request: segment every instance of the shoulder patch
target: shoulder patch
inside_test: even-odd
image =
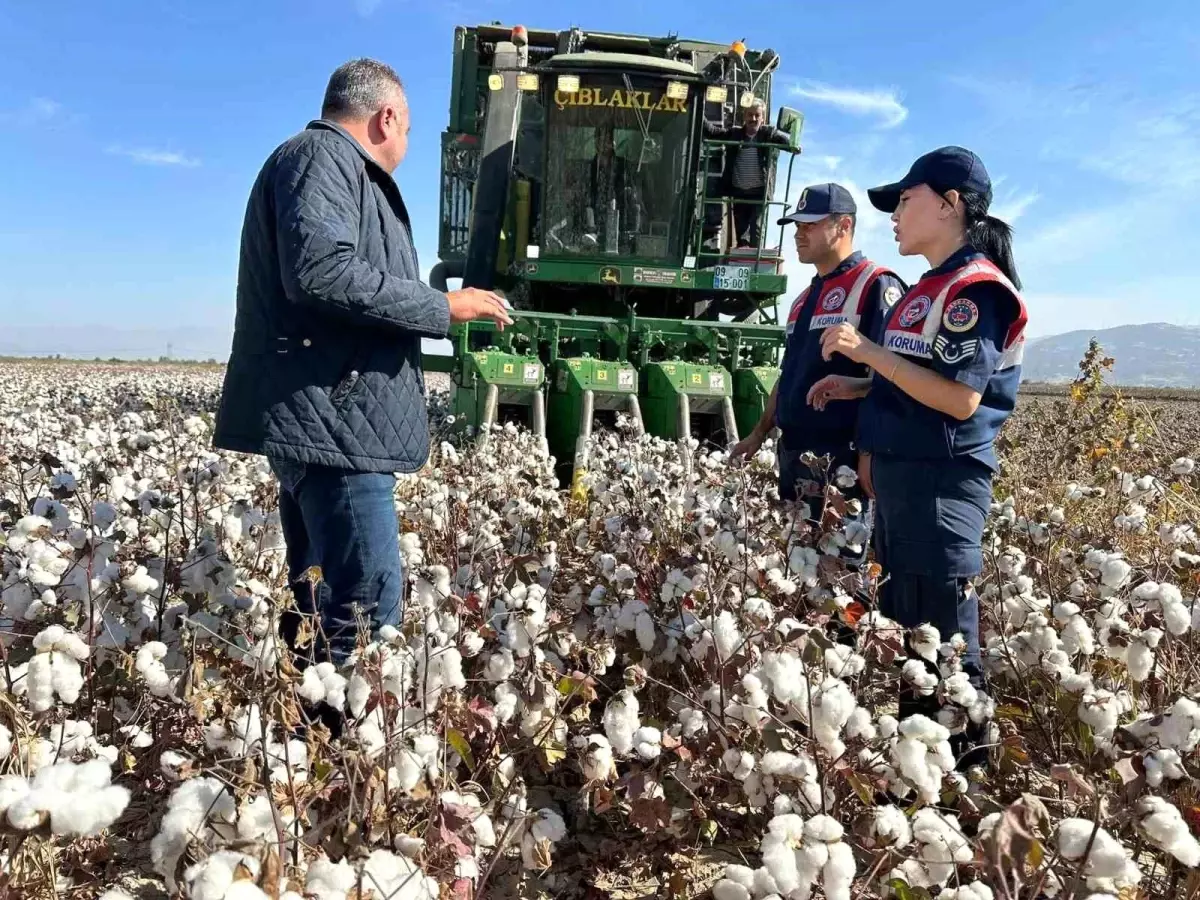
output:
[[[949,331],[959,333],[968,331],[978,323],[980,316],[978,306],[969,299],[960,297],[948,305],[944,311],[942,324]]]
[[[897,323],[904,328],[908,328],[925,319],[929,312],[932,304],[931,300],[928,296],[922,295],[909,299],[900,311]]]
[[[934,354],[945,363],[953,365],[969,360],[975,356],[979,348],[979,340],[974,338],[964,340],[960,342],[952,342],[943,335],[939,334],[934,341]]]
[[[895,305],[902,295],[902,291],[898,285],[893,285],[885,289],[883,296],[883,303],[889,309]]]

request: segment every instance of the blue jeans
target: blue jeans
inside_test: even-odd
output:
[[[390,474],[364,473],[274,458],[269,463],[280,483],[280,519],[287,550],[288,571],[296,608],[281,618],[280,630],[287,644],[294,649],[302,619],[310,616],[316,635],[313,658],[317,661],[329,660],[340,665],[355,649],[360,615],[366,621],[373,639],[383,625],[400,626],[403,613],[404,576],[399,545],[399,527],[393,499],[394,476]],[[306,572],[310,567],[319,566],[322,573],[315,592]],[[297,659],[301,668],[309,660]]]

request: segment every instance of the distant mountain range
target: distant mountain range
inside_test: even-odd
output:
[[[1121,326],[1097,331],[1080,330],[1030,340],[1025,352],[1023,380],[1041,382],[1068,382],[1078,374],[1078,364],[1093,335],[1116,361],[1111,382],[1127,386],[1179,388],[1200,387],[1200,328],[1153,323]],[[56,326],[0,326],[0,355],[33,356],[60,354],[65,357],[90,358],[156,359],[167,355],[179,359],[213,359],[223,362],[228,354],[230,327],[192,326],[164,329],[80,326],[66,323]],[[447,352],[446,342],[426,342],[426,352]]]
[[[1120,326],[1096,331],[1079,330],[1030,340],[1026,348],[1022,373],[1023,381],[1050,382],[1069,382],[1079,374],[1078,366],[1093,336],[1099,341],[1106,355],[1114,358],[1115,364],[1109,379],[1110,383],[1129,386],[1186,388],[1200,386],[1200,328],[1180,326],[1163,323],[1150,323]]]

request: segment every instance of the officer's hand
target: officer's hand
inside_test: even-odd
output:
[[[858,457],[857,469],[859,484],[864,492],[870,499],[874,499],[875,495],[871,478],[871,455],[868,453],[860,453]]]
[[[860,394],[857,386],[848,376],[834,375],[828,375],[821,379],[812,386],[807,393],[806,402],[816,410],[823,411],[830,401],[856,399]]]
[[[447,296],[450,312],[451,323],[460,323],[483,319],[491,319],[501,331],[513,321],[502,298],[493,292],[471,288],[464,288],[459,290],[448,292]]]
[[[852,324],[844,322],[836,326],[825,329],[821,339],[822,355],[826,361],[830,360],[834,353],[839,353],[856,362],[861,362],[864,346],[870,343]]]
[[[764,438],[753,432],[749,435],[740,441],[730,450],[729,459],[733,461],[743,457],[749,458],[758,452],[763,442]]]

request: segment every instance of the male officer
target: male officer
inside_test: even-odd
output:
[[[799,261],[814,265],[817,274],[793,303],[786,323],[787,339],[780,377],[754,430],[730,451],[733,458],[755,454],[772,428],[778,424],[781,434],[779,453],[780,500],[795,500],[805,493],[823,493],[824,475],[799,462],[805,452],[831,457],[830,477],[842,465],[855,469],[858,457],[852,445],[859,402],[855,399],[869,373],[867,368],[836,355],[826,362],[821,355],[821,338],[825,329],[847,321],[868,337],[876,333],[888,308],[902,296],[906,286],[893,272],[872,262],[853,249],[857,209],[848,189],[834,182],[807,187],[802,193],[793,212],[779,220],[779,224],[795,223],[795,244]],[[817,382],[822,382],[821,396],[815,400],[809,396]],[[818,482],[799,492],[798,481]],[[865,501],[858,487],[845,492]],[[812,509],[813,518],[820,516],[820,508]],[[825,406],[830,399],[842,400]]]

